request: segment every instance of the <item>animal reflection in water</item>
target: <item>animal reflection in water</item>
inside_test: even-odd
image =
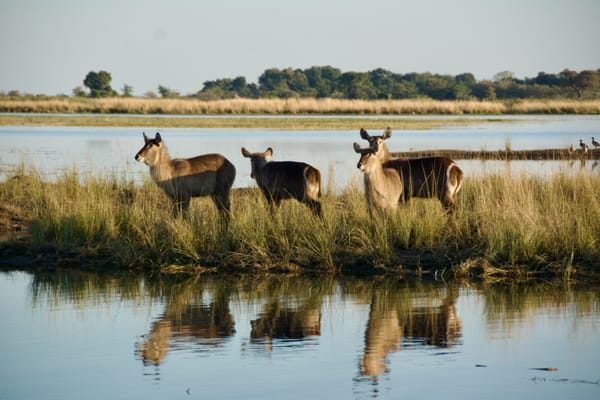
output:
[[[178,302],[174,305],[169,304],[160,318],[152,324],[151,330],[138,345],[138,352],[145,364],[160,365],[164,360],[170,348],[174,348],[176,342],[186,343],[180,347],[191,346],[218,346],[236,333],[234,320],[229,307],[229,296],[217,292],[216,300],[207,305],[191,304],[182,304]],[[283,307],[279,300],[272,300],[267,303],[257,319],[251,321],[251,342],[264,344],[264,350],[272,351],[272,342],[276,339],[285,339],[300,340],[313,336],[319,336],[321,319],[320,302],[314,304],[310,302],[295,308]]]
[[[394,303],[383,297],[383,292],[377,291],[373,294],[365,336],[365,346],[363,355],[360,361],[360,375],[376,377],[386,371],[386,357],[392,352],[400,350],[404,344],[429,345],[445,348],[456,346],[462,334],[462,323],[456,314],[455,303],[458,296],[457,292],[450,289],[440,304],[436,306],[428,305]]]
[[[264,343],[265,350],[272,351],[272,343],[274,339],[282,339],[301,340],[313,336],[320,336],[321,324],[321,317],[320,306],[315,306],[306,304],[296,308],[283,307],[280,301],[276,300],[268,303],[264,308],[264,312],[260,314],[259,318],[251,321],[251,341],[257,343]]]
[[[174,347],[173,342],[181,341],[187,343],[210,346],[218,346],[228,338],[235,334],[235,325],[233,317],[229,309],[229,300],[227,296],[221,295],[208,305],[190,304],[169,304],[159,320],[154,322],[150,332],[138,346],[138,351],[145,364],[160,365],[166,356],[170,348]]]

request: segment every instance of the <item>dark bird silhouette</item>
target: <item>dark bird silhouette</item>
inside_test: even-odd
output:
[[[592,145],[595,147],[593,148],[597,148],[600,147],[600,143],[596,141],[594,137],[592,137]]]

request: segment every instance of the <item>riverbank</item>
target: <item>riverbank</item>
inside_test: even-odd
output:
[[[195,200],[188,216],[174,217],[164,196],[150,180],[140,186],[116,177],[101,178],[81,177],[76,172],[66,173],[55,182],[46,182],[36,173],[23,168],[0,185],[0,206],[2,233],[0,256],[3,266],[67,268],[74,267],[112,268],[161,272],[299,272],[368,275],[386,273],[452,278],[479,278],[491,280],[522,279],[535,276],[571,277],[597,275],[600,270],[600,250],[597,245],[600,234],[600,176],[593,174],[557,175],[551,178],[492,176],[468,179],[458,197],[458,212],[448,216],[436,200],[415,199],[384,220],[369,219],[361,187],[346,187],[340,195],[326,193],[323,199],[324,220],[313,217],[303,205],[287,202],[275,217],[271,217],[257,189],[239,189],[232,192],[232,221],[224,232],[212,203],[206,199]]]
[[[314,116],[308,117],[278,116],[174,116],[96,115],[44,114],[2,114],[0,118],[0,126],[39,126],[43,127],[54,126],[79,127],[138,127],[142,129],[191,128],[234,128],[257,129],[302,130],[358,130],[362,128],[376,130],[389,126],[394,130],[428,130],[450,126],[463,126],[488,122],[500,122],[504,121],[493,117],[486,119],[450,118],[413,119],[407,118],[392,118],[383,116],[375,117],[356,117]]]

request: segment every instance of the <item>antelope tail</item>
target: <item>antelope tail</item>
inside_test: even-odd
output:
[[[305,184],[305,188],[307,197],[314,199],[320,198],[321,196],[320,173],[316,170],[310,167],[305,167],[303,171],[303,176]]]
[[[457,194],[462,186],[463,178],[463,173],[456,163],[450,165],[447,171],[447,177],[448,186],[452,187],[451,194],[453,195]]]

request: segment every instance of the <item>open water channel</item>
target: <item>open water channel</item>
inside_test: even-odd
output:
[[[291,160],[307,162],[321,170],[326,190],[331,184],[334,191],[356,182],[362,182],[361,172],[355,167],[359,157],[352,149],[353,142],[366,143],[360,139],[358,131],[293,131],[258,129],[159,129],[172,157],[190,157],[201,154],[217,152],[230,159],[237,169],[234,187],[245,187],[255,185],[250,176],[250,162],[242,156],[240,149],[244,146],[251,151],[263,151],[270,147],[274,150],[273,161]],[[134,161],[134,155],[143,145],[142,131],[151,137],[158,129],[150,127],[130,128],[41,127],[6,127],[0,127],[0,179],[5,178],[17,165],[35,166],[40,173],[45,174],[51,179],[65,171],[75,170],[83,174],[122,176],[138,181],[148,176],[148,168]],[[483,123],[427,130],[395,131],[387,142],[390,151],[439,149],[476,150],[502,150],[508,147],[514,150],[531,149],[567,148],[572,144],[578,147],[579,139],[583,139],[590,147],[592,135],[600,141],[600,116],[529,116],[497,118],[497,122],[488,122],[478,117],[471,117]],[[499,172],[545,174],[580,170],[582,166],[579,162],[557,161],[532,162],[527,160],[510,162],[461,160],[459,164],[467,177]],[[588,161],[582,169],[590,171],[598,169],[598,163]],[[381,134],[385,126],[376,132],[372,130],[370,134]]]
[[[600,288],[547,283],[482,285],[450,284],[416,281],[408,282],[392,278],[373,280],[292,277],[220,278],[204,276],[191,280],[163,280],[130,275],[108,275],[61,271],[50,273],[0,272],[0,355],[0,399],[342,399],[398,398],[491,399],[596,399],[600,397]]]

